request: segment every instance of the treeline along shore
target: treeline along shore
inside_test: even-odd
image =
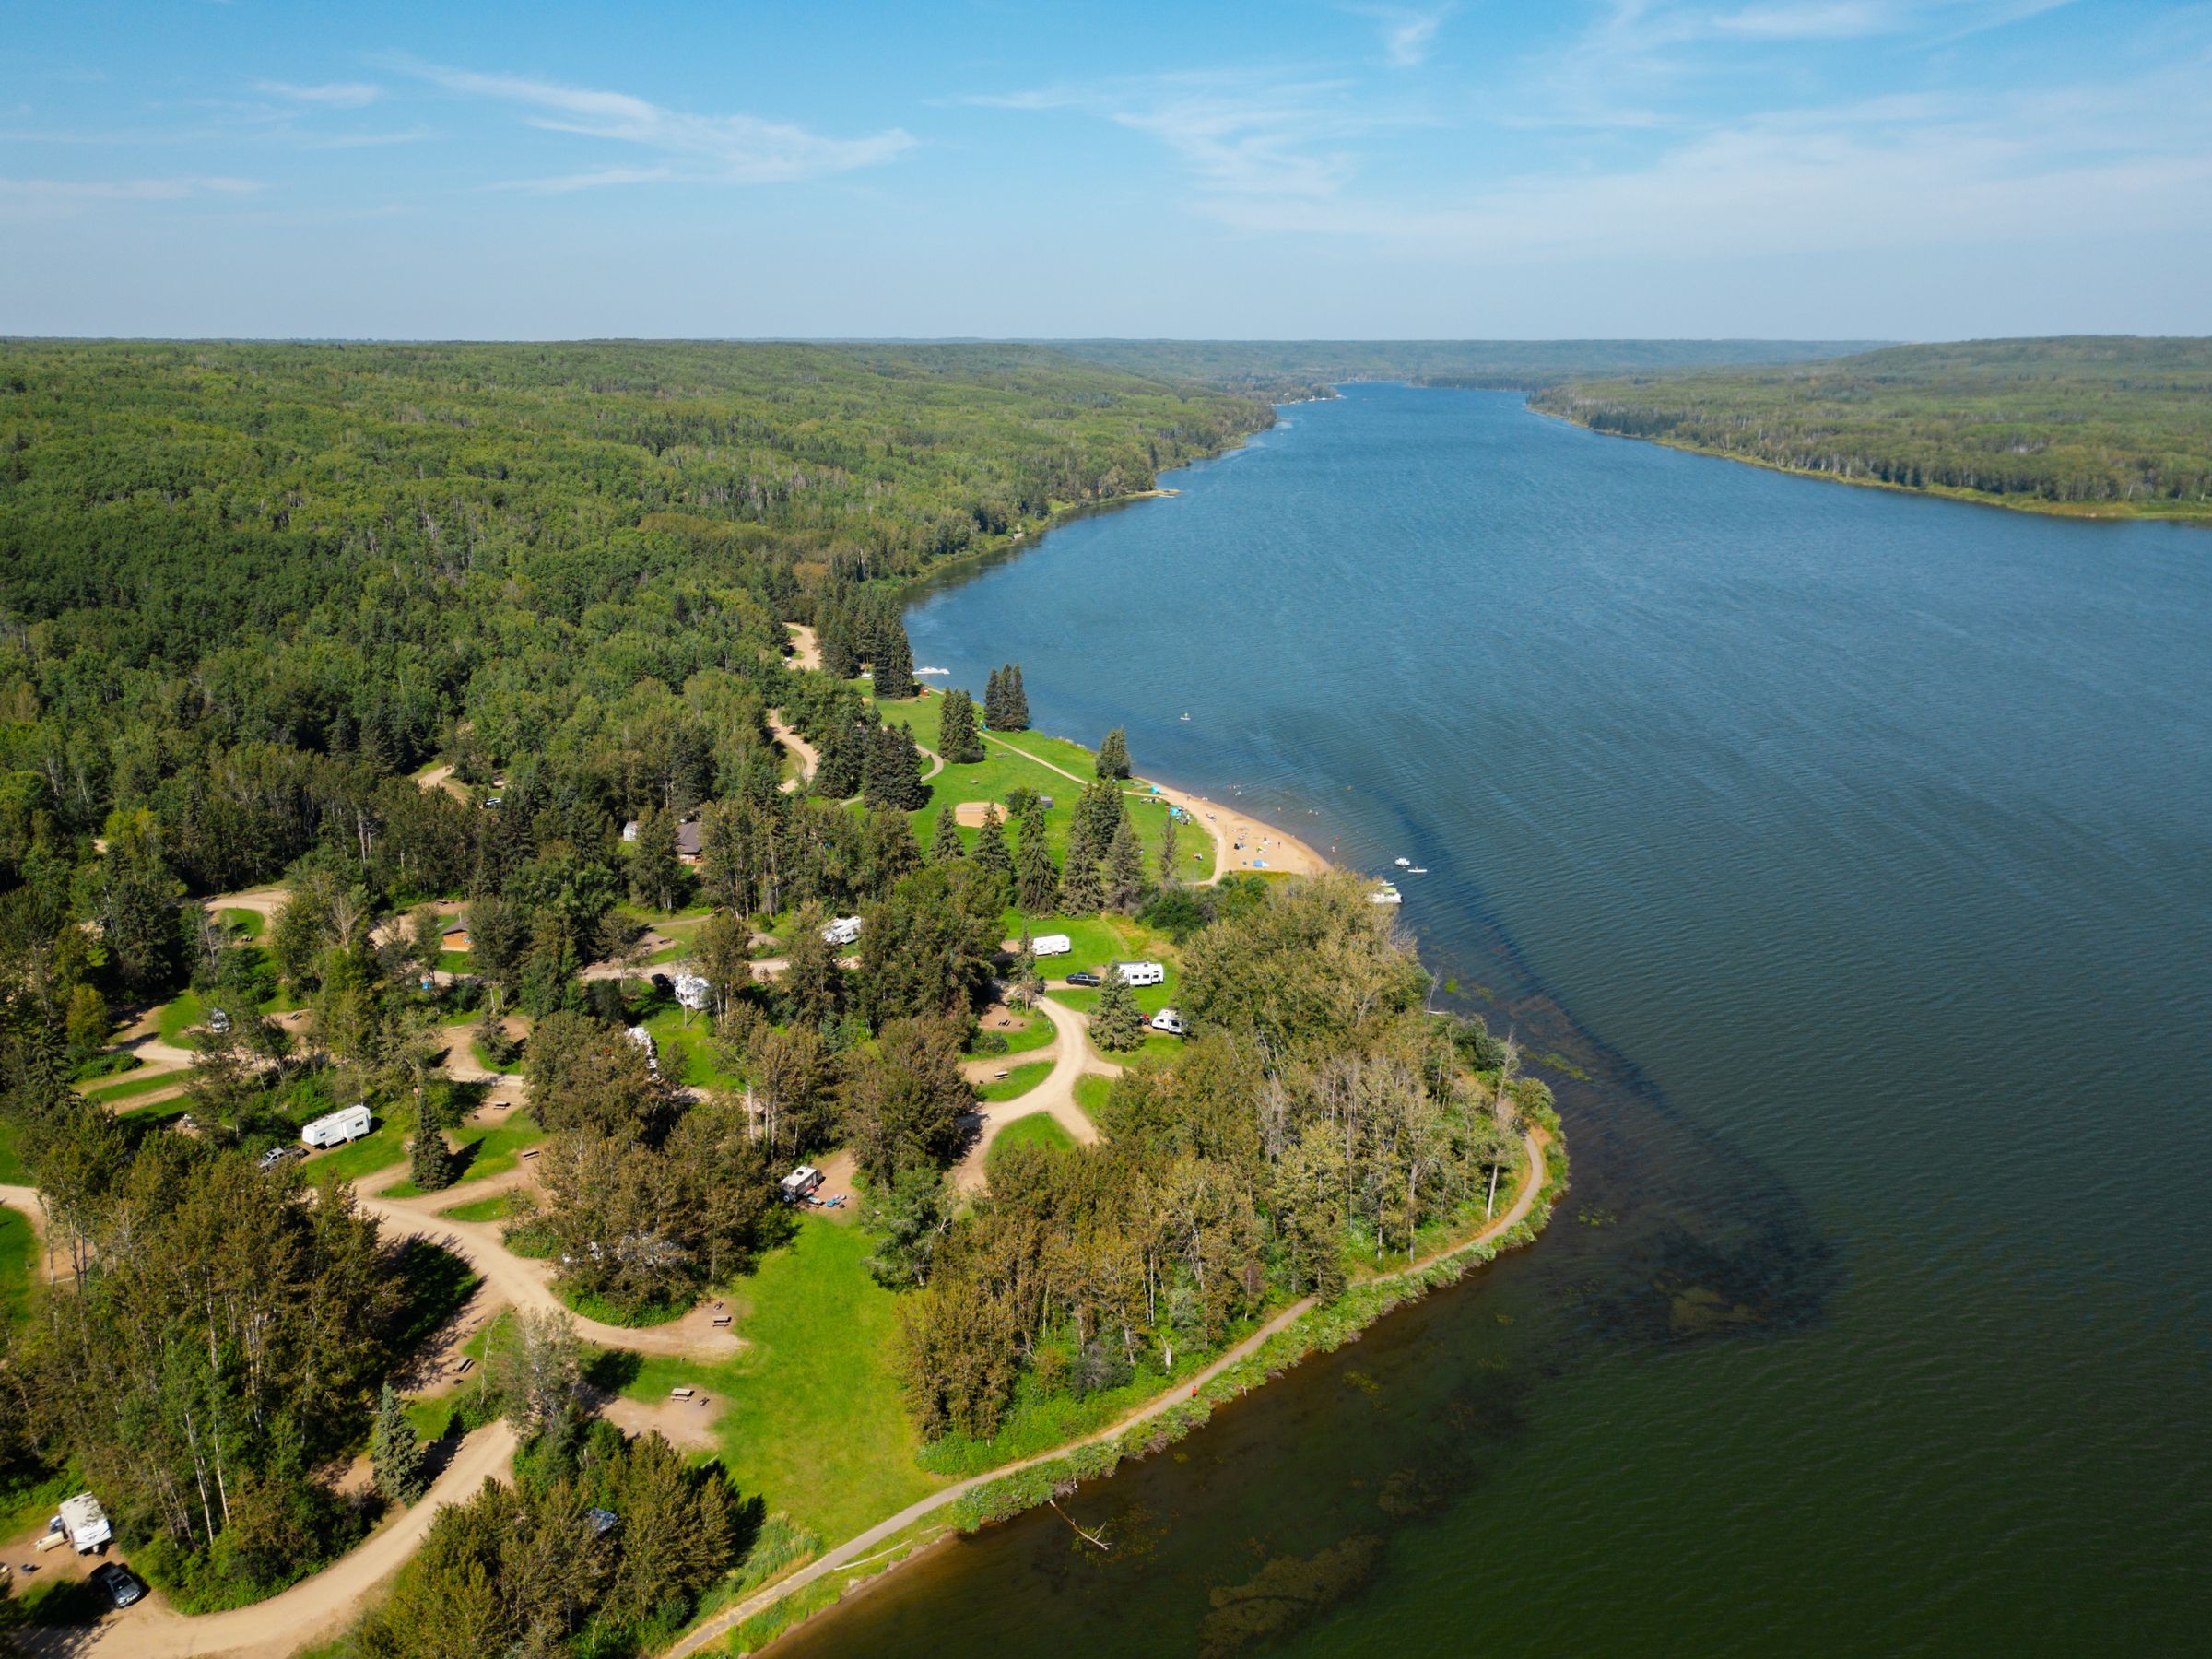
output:
[[[431,1659],[456,1650],[605,1655],[753,1645],[952,1524],[981,1524],[1189,1427],[1212,1402],[1539,1226],[1565,1170],[1548,1091],[1480,1021],[1428,1012],[1429,979],[1375,887],[1231,808],[1147,785],[1119,730],[1086,747],[1036,732],[1018,661],[975,686],[924,689],[899,613],[896,584],[1224,448],[1273,418],[1265,405],[1021,347],[6,346],[0,357],[0,1547],[29,1547],[61,1498],[89,1492],[148,1595],[112,1611],[80,1563],[34,1579],[18,1610],[74,1651],[151,1656],[320,1641],[330,1659]]]

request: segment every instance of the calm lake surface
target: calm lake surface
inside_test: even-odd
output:
[[[1228,458],[1173,476],[1182,495],[1068,525],[1029,552],[924,595],[909,617],[915,654],[980,694],[990,665],[1020,659],[1038,725],[1088,741],[1124,723],[1139,771],[1251,806],[1359,867],[1411,858],[1405,917],[1464,1004],[1587,1075],[1547,1070],[1568,1124],[1575,1185],[1544,1240],[1226,1410],[1195,1437],[1074,1497],[1068,1512],[1120,1541],[1101,1558],[1048,1511],[937,1551],[793,1641],[791,1653],[1069,1655],[1189,1653],[2202,1652],[2212,1605],[2212,532],[2056,521],[1794,478],[1588,433],[1531,415],[1508,395],[1355,385]],[[1265,1574],[1283,1626],[1260,1631],[1213,1599]]]

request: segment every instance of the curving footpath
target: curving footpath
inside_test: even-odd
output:
[[[513,1430],[503,1419],[469,1434],[423,1498],[334,1564],[278,1594],[245,1608],[192,1616],[151,1605],[91,1626],[33,1628],[18,1632],[18,1641],[33,1655],[114,1655],[116,1659],[188,1659],[220,1653],[241,1659],[280,1659],[329,1634],[359,1612],[369,1597],[400,1569],[420,1546],[440,1509],[469,1499],[488,1479],[505,1479],[517,1444]]]
[[[1091,1145],[1099,1140],[1098,1129],[1075,1098],[1075,1083],[1088,1071],[1115,1072],[1120,1069],[1092,1057],[1086,1036],[1087,1022],[1081,1014],[1055,1003],[1048,995],[1037,1004],[1055,1028],[1053,1071],[1035,1088],[1010,1100],[982,1106],[979,1112],[982,1131],[973,1146],[949,1173],[956,1190],[971,1193],[983,1189],[985,1157],[992,1143],[1010,1122],[1048,1112],[1079,1144]]]
[[[1162,1414],[1191,1396],[1228,1369],[1254,1355],[1265,1342],[1317,1305],[1310,1296],[1293,1303],[1188,1380],[1188,1393],[1182,1383],[1111,1424],[1047,1452],[961,1480],[906,1507],[780,1581],[700,1625],[662,1655],[662,1659],[685,1659],[788,1594],[849,1564],[906,1528],[981,1487],[1032,1466],[1058,1460],[1077,1448],[1109,1440]],[[1543,1137],[1532,1129],[1524,1134],[1529,1171],[1511,1207],[1475,1235],[1403,1267],[1363,1283],[1385,1283],[1413,1275],[1511,1230],[1532,1213],[1547,1183]]]

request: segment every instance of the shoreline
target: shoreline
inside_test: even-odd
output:
[[[1912,486],[1871,477],[1859,477],[1799,466],[1658,436],[1607,431],[1562,413],[1524,403],[1528,412],[1603,438],[1652,444],[1683,453],[1719,459],[1790,477],[2053,518],[2102,523],[2174,524],[2212,530],[2212,506],[2154,512],[2128,502],[2058,502],[2037,498],[2006,496],[1949,486]]]
[[[1112,1421],[1062,1445],[959,1480],[901,1510],[705,1620],[660,1653],[659,1659],[684,1659],[730,1637],[729,1653],[757,1653],[859,1591],[927,1554],[956,1534],[969,1534],[1045,1504],[1062,1482],[1104,1478],[1125,1458],[1150,1455],[1202,1427],[1220,1408],[1314,1354],[1337,1349],[1396,1308],[1464,1278],[1470,1271],[1540,1237],[1568,1183],[1564,1134],[1552,1123],[1524,1129],[1527,1170],[1509,1208],[1465,1237],[1439,1243],[1425,1255],[1396,1268],[1353,1280],[1335,1301],[1324,1304],[1309,1295],[1280,1310],[1203,1368]],[[830,1586],[829,1594],[750,1640],[743,1629],[843,1569],[873,1567],[865,1577]],[[900,1536],[948,1511],[941,1530],[906,1540]],[[903,1547],[909,1552],[877,1567],[874,1562]]]

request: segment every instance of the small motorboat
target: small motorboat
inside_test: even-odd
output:
[[[945,677],[952,674],[949,669],[937,666],[924,666],[913,670],[919,676],[936,676]]]
[[[1394,863],[1400,868],[1410,868],[1410,859],[1401,856],[1394,859]]]
[[[1184,712],[1180,717],[1182,721],[1188,722],[1191,717],[1188,712]]]
[[[1408,866],[1408,874],[1425,874],[1429,873],[1427,866]]]

